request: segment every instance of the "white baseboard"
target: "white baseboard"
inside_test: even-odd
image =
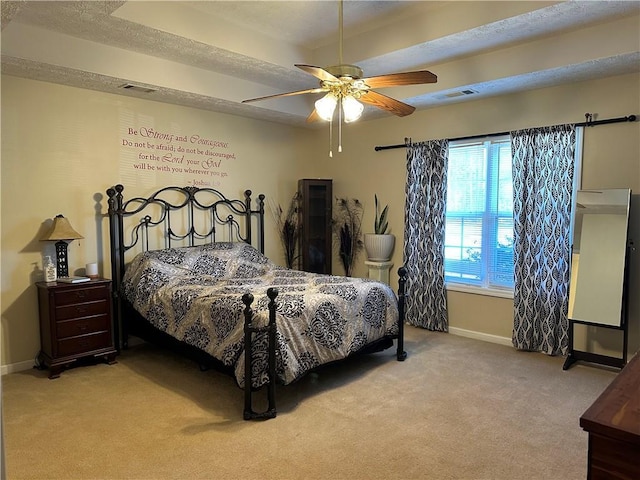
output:
[[[475,339],[507,346],[513,346],[511,338],[505,337],[474,331],[459,328],[455,327],[449,327],[449,333],[456,335]]]
[[[10,374],[31,369],[34,365],[34,360],[29,360],[15,363],[7,365],[2,365],[0,368],[0,375]]]
[[[13,364],[5,365],[0,366],[0,376],[7,374],[28,370],[34,367],[35,363],[35,360],[28,360],[26,361],[18,362]],[[144,340],[137,337],[131,336],[129,339],[129,347],[133,347],[144,344]]]

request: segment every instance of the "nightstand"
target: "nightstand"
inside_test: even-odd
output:
[[[114,346],[111,307],[111,281],[106,279],[96,279],[91,281],[73,284],[58,282],[37,282],[39,306],[41,347],[38,360],[41,367],[50,367],[50,379],[59,377],[62,370],[81,359],[88,357],[102,357],[110,364],[116,363],[117,351]]]

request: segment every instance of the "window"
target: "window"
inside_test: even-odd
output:
[[[445,279],[448,285],[452,283],[489,289],[514,289],[513,240],[513,200],[511,148],[509,135],[481,141],[463,141],[451,142],[449,146],[445,240]]]

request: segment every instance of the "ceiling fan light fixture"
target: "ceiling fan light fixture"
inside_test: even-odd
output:
[[[364,104],[384,110],[400,117],[408,115],[415,111],[415,107],[377,92],[375,89],[408,85],[417,85],[433,83],[437,82],[437,76],[426,70],[385,74],[371,77],[363,77],[363,70],[356,65],[344,64],[343,59],[343,6],[344,0],[339,0],[338,19],[339,34],[338,49],[338,64],[322,68],[317,66],[302,64],[296,64],[294,66],[319,79],[319,86],[314,88],[265,96],[246,100],[242,103],[303,94],[315,94],[327,92],[325,96],[315,102],[315,108],[307,118],[307,122],[312,122],[319,119],[329,122],[329,141],[330,145],[329,156],[332,157],[331,145],[332,143],[333,117],[338,106],[337,120],[339,141],[337,150],[341,153],[342,124],[356,121],[360,118],[364,110]]]
[[[326,121],[331,121],[336,107],[338,98],[331,92],[315,102],[315,107],[319,117]]]
[[[348,95],[342,98],[342,107],[344,115],[344,119],[345,123],[350,123],[359,119],[362,114],[364,109],[364,105],[357,100],[352,95]]]

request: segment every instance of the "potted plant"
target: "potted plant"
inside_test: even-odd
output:
[[[364,234],[364,244],[367,255],[369,261],[376,262],[385,262],[390,261],[395,244],[395,236],[389,233],[387,217],[388,213],[388,205],[385,205],[381,212],[379,209],[377,194],[374,196],[375,210],[374,233]]]
[[[363,206],[359,200],[346,198],[336,198],[336,206],[332,223],[337,242],[338,255],[348,277],[352,276],[354,264],[357,257],[363,248],[361,222],[362,222]]]

